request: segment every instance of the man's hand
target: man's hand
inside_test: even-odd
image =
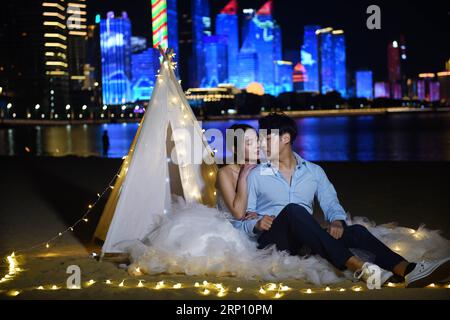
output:
[[[258,218],[258,214],[255,212],[247,212],[243,218],[242,220],[251,220],[256,219]]]
[[[333,237],[336,239],[340,239],[342,237],[344,230],[343,226],[343,222],[339,220],[336,220],[331,223],[328,229],[328,233]]]
[[[275,219],[275,217],[266,215],[264,215],[262,219],[261,219],[256,223],[255,228],[259,230],[260,231],[266,231],[270,230],[271,227],[274,219]]]

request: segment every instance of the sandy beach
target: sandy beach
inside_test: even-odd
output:
[[[167,275],[131,277],[114,263],[106,261],[100,262],[89,256],[94,252],[99,252],[100,247],[91,240],[104,201],[100,201],[93,211],[88,222],[82,224],[72,232],[66,234],[48,249],[44,245],[31,251],[18,253],[17,258],[21,271],[0,283],[0,299],[261,299],[450,299],[450,288],[444,287],[417,289],[404,289],[400,286],[385,288],[381,290],[367,290],[363,284],[347,281],[331,286],[326,290],[301,281],[284,281],[283,285],[289,286],[291,290],[279,292],[270,290],[267,281],[247,280],[231,277],[198,277],[182,275]],[[8,264],[3,258],[12,252],[46,241],[65,229],[82,216],[88,207],[107,186],[121,164],[121,159],[84,158],[70,157],[61,158],[0,157],[0,254],[2,261],[0,268],[0,278],[8,272]],[[396,222],[400,225],[416,229],[425,223],[428,229],[440,229],[446,238],[450,238],[450,183],[450,162],[374,162],[368,163],[328,162],[320,163],[337,189],[342,205],[352,216],[365,216],[379,224]],[[66,289],[67,269],[71,265],[78,265],[82,272],[82,290],[70,290]],[[221,291],[218,282],[226,289]],[[243,290],[236,293],[238,287]]]

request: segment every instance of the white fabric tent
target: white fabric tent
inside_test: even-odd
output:
[[[214,161],[214,154],[204,138],[202,131],[186,99],[183,91],[175,76],[171,54],[163,54],[163,62],[151,100],[128,154],[124,161],[95,232],[95,237],[105,241],[101,253],[121,253],[120,242],[132,240],[141,240],[152,230],[152,226],[159,216],[170,212],[172,195],[182,196],[187,203],[195,201],[210,206],[215,206],[215,182],[217,167]]]

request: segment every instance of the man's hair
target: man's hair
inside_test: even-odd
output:
[[[259,130],[263,129],[267,130],[267,134],[271,134],[271,130],[278,130],[280,137],[286,133],[290,134],[291,141],[291,145],[293,144],[297,136],[298,132],[297,125],[294,119],[283,113],[271,113],[264,117],[259,120]]]

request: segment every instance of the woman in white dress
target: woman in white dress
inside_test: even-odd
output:
[[[249,239],[247,235],[232,226],[245,219],[253,219],[253,213],[246,214],[247,200],[247,175],[255,167],[258,157],[258,136],[255,129],[246,125],[234,125],[229,129],[238,130],[245,134],[243,139],[235,139],[232,150],[234,161],[220,169],[217,178],[218,201],[217,208],[210,208],[197,204],[187,205],[180,200],[173,208],[172,213],[161,216],[161,220],[144,241],[127,244],[125,248],[130,254],[131,264],[128,269],[131,274],[135,274],[137,267],[142,272],[150,274],[169,273],[181,273],[189,275],[207,275],[226,276],[230,275],[247,278],[270,280],[293,279],[300,279],[316,284],[329,284],[342,281],[343,277],[353,278],[350,272],[341,273],[325,260],[318,256],[303,257],[290,255],[286,252],[277,251],[274,246],[258,251],[256,242]],[[437,232],[420,229],[413,233],[411,229],[398,227],[394,228],[386,226],[375,227],[373,223],[361,218],[356,218],[352,222],[364,225],[379,239],[392,248],[401,246],[404,257],[414,261],[422,259],[438,259],[449,255],[449,241],[441,237]]]

